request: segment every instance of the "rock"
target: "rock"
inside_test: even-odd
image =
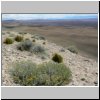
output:
[[[65,52],[64,48],[63,48],[59,50],[62,52]]]
[[[95,80],[94,83],[97,87],[98,83],[97,80],[96,82]]]
[[[85,78],[81,78],[82,81],[85,81]]]

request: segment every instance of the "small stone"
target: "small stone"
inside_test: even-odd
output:
[[[89,62],[89,60],[87,59],[83,60]]]
[[[97,71],[95,74],[98,75]]]
[[[94,83],[97,87],[98,82],[96,81],[94,81]]]
[[[63,48],[59,51],[64,52],[65,52],[65,50]]]
[[[85,78],[81,78],[82,81],[85,81]]]

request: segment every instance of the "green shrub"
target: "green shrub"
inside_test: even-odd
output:
[[[31,47],[32,49],[33,44],[30,40],[26,40],[22,42],[18,45],[17,49],[18,47],[18,50],[25,51],[23,50],[27,51],[30,51]]]
[[[58,63],[59,63],[63,62],[63,58],[59,55],[57,53],[53,55],[55,56],[52,57],[52,60]]]
[[[39,71],[38,78],[38,85],[51,86],[57,86],[64,85],[68,84],[71,80],[71,76],[72,77],[70,69],[67,67],[65,67],[67,66],[61,63],[59,64],[60,63],[48,62],[50,63],[46,63],[39,65],[38,71],[39,69],[38,73]]]
[[[13,79],[13,80],[16,84],[25,85],[23,86],[36,85],[34,84],[35,82],[36,76],[35,72],[36,74],[36,67],[38,66],[30,61],[23,61],[21,62],[17,62],[13,64],[12,65],[12,66],[9,71],[10,71],[10,74]]]
[[[13,42],[12,38],[6,38],[4,42],[6,44],[12,44],[14,41]]]
[[[34,54],[38,54],[45,53],[45,48],[40,45],[36,44],[31,48],[31,52],[36,53]]]
[[[78,50],[75,46],[71,46],[67,48],[69,49],[68,50],[73,53],[78,54]]]
[[[21,42],[23,39],[23,37],[22,36],[18,36],[18,34],[15,38],[15,39],[17,42]]]
[[[26,62],[19,62],[12,64],[12,67],[10,69],[10,74],[13,79],[14,82],[21,85],[28,86],[59,86],[66,85],[71,81],[72,75],[70,69],[63,64],[61,62],[60,64],[58,63],[51,62],[45,63],[38,65],[35,64],[29,61],[24,61]]]

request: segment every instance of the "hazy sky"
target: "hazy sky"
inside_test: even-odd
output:
[[[96,18],[99,16],[96,14],[2,14],[2,20],[25,20],[38,19],[83,19],[92,18]]]

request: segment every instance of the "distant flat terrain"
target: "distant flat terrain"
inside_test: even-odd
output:
[[[80,54],[87,57],[92,58],[96,60],[97,60],[98,56],[98,26],[97,26],[98,24],[96,19],[92,19],[94,20],[82,20],[76,21],[78,20],[70,21],[72,20],[68,21],[50,21],[43,20],[27,21],[13,21],[15,20],[7,21],[3,21],[2,24],[2,30],[4,31],[8,31],[8,32],[12,31],[21,32],[27,32],[33,34],[38,34],[43,35],[51,42],[53,42],[57,44],[67,48],[68,46],[75,45],[78,49]]]

